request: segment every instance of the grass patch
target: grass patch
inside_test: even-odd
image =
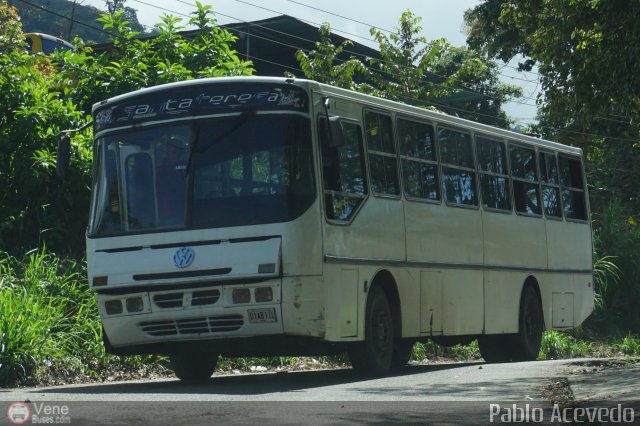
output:
[[[411,358],[411,360],[418,362],[425,362],[445,359],[449,360],[464,361],[476,360],[481,359],[477,339],[467,345],[457,345],[449,347],[438,345],[430,340],[424,343],[418,343],[414,346]]]
[[[4,254],[0,254],[0,387],[46,383],[56,384],[87,380],[104,380],[114,376],[122,378],[126,374],[133,376],[149,374],[149,370],[162,369],[162,361],[155,357],[116,357],[106,353],[102,344],[101,325],[94,299],[86,282],[86,268],[84,264],[71,259],[61,259],[43,250],[29,252],[21,259]]]

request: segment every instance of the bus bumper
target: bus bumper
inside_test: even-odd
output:
[[[270,280],[262,283],[240,285],[138,292],[122,294],[96,294],[96,300],[109,346],[116,350],[132,346],[170,342],[213,340],[235,337],[278,335],[283,334],[283,328],[280,295],[280,280]]]

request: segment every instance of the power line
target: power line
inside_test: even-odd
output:
[[[30,6],[51,14],[64,19],[68,20],[72,22],[92,29],[109,35],[113,37],[115,35],[109,32],[108,32],[101,28],[96,27],[81,21],[79,21],[56,12],[45,8],[39,5],[34,4],[26,0],[17,0]]]
[[[294,0],[285,0],[291,3],[299,5],[334,16],[353,22],[383,31],[388,33],[392,33],[392,31],[365,22],[332,12]],[[529,83],[539,82],[540,74],[535,72],[522,70],[517,67],[512,66],[505,62],[504,67],[510,68],[518,71],[519,72],[525,72],[536,76],[537,80],[530,80],[507,75],[503,73],[498,72],[498,74],[505,78],[522,81]],[[286,15],[285,13],[253,4],[245,0],[234,0],[234,1],[279,14]],[[537,107],[537,104],[531,104],[514,100],[512,102],[528,106]],[[527,99],[534,100],[533,93],[528,97],[522,97],[518,99]],[[602,119],[612,121],[614,120],[602,117],[598,117]],[[319,25],[311,21],[305,21],[312,23]],[[376,42],[375,40],[367,39],[367,40]]]
[[[216,12],[217,15],[224,16],[231,19],[275,33],[314,44],[317,43],[315,41],[260,25],[253,22],[249,22],[236,17]],[[458,83],[459,87],[457,89],[493,100],[502,101],[502,99],[492,94],[480,92],[462,83]],[[275,43],[298,50],[301,50],[307,53],[311,51],[302,47],[275,40],[252,33],[251,36],[270,42]],[[145,2],[141,0],[133,0],[137,2],[166,11],[179,14],[183,16],[189,16],[179,12]],[[431,82],[421,79],[421,82],[449,89],[452,88],[440,83]],[[281,12],[259,6],[240,0],[234,0],[266,10],[276,13]],[[346,49],[343,52],[368,59],[366,55]],[[522,105],[536,107],[536,105],[515,99],[509,101]],[[194,7],[195,5],[183,0],[176,0],[180,3]],[[430,72],[431,75],[446,80],[446,77]],[[229,29],[238,33],[247,34],[246,32],[235,29]],[[346,61],[336,58],[337,62],[346,62]],[[492,88],[482,85],[487,89],[492,90]],[[520,99],[533,99],[531,98],[517,98]],[[386,61],[380,60],[380,62],[387,63]]]
[[[543,128],[554,131],[581,135],[605,138],[616,140],[632,142],[636,142],[636,139],[624,138],[609,136],[605,136],[591,133],[581,132],[565,129],[560,129],[547,126],[540,126]],[[463,112],[473,114],[477,116],[483,116],[495,119],[495,116],[458,108],[438,102],[424,100],[425,103],[445,108],[450,110]],[[40,6],[33,4],[26,0],[19,0],[22,2],[54,15],[67,19],[69,18]],[[247,55],[253,59],[298,71],[298,69],[262,58]],[[189,17],[189,15],[147,3],[139,0],[134,0],[141,3],[183,16]],[[299,47],[262,37],[268,41],[282,44],[299,50]],[[112,36],[112,34],[96,27],[90,26],[90,27],[103,32]],[[90,73],[85,70],[80,70],[101,78],[105,78],[97,74]],[[405,97],[401,98],[411,101],[415,100]],[[625,124],[629,124],[628,122],[618,121]],[[181,0],[182,3],[192,5]],[[516,121],[516,123],[529,124],[520,122]],[[238,18],[231,17],[233,20]],[[490,97],[489,95],[483,94],[485,96]],[[80,22],[78,24],[84,24]],[[237,32],[243,32],[239,30]]]
[[[25,0],[18,0],[24,3],[43,11],[101,32],[113,37],[115,35],[102,29],[68,17]],[[315,44],[314,40],[309,40],[301,37],[262,26],[258,24],[248,22],[238,18],[220,13],[215,14],[224,16],[234,20],[255,26],[290,37],[296,38],[310,43]],[[298,50],[310,51],[301,47],[260,36],[252,33],[251,36]],[[133,0],[139,3],[165,11],[186,17],[190,17],[189,15],[170,9],[139,0]],[[500,100],[500,99],[490,94],[478,92],[462,84],[462,91],[479,95],[489,99]],[[251,3],[240,0],[234,0],[239,2],[277,13],[281,13],[276,11],[258,6]],[[257,58],[264,62],[275,64],[280,66],[298,71],[299,70],[282,64],[277,64],[268,60]],[[366,56],[357,52],[353,52],[345,49],[344,52],[366,58]],[[529,106],[536,106],[528,103],[515,100],[511,100],[511,102]],[[182,0],[177,0],[181,3],[194,7],[195,5]],[[432,84],[449,89],[450,88],[441,84],[430,82]],[[444,78],[443,76],[431,73],[437,77]],[[239,33],[247,33],[240,30],[234,30]],[[428,83],[426,80],[422,82]]]
[[[290,15],[285,13],[272,9],[262,6],[257,5],[243,0],[233,0],[237,2],[244,4],[266,11],[280,15]],[[334,32],[339,32],[345,34],[375,43],[376,43],[376,40],[356,34],[343,30],[337,28],[333,28]],[[303,22],[318,26],[321,26],[322,24],[317,22],[301,18],[295,18]],[[216,14],[223,16],[229,17],[232,19],[239,20],[239,18],[234,18],[224,14],[216,12]],[[177,0],[182,3],[189,4],[183,1]]]
[[[296,4],[318,11],[334,16],[354,22],[361,24],[370,28],[375,28],[384,32],[391,34],[393,31],[364,22],[338,14],[319,8],[297,1],[293,0],[287,0],[288,2]],[[244,3],[244,1],[240,0],[234,0],[239,1]]]
[[[332,12],[294,0],[285,0],[291,3],[296,4],[337,17],[372,28],[375,28],[386,33],[393,34],[392,30],[387,29],[349,17]],[[286,13],[265,7],[254,4],[245,0],[234,0],[234,1],[274,13],[282,15],[289,15]],[[377,43],[376,40],[365,37],[344,31],[337,28],[333,30],[361,38],[365,40]],[[504,66],[523,72],[531,73],[537,76],[539,75],[537,73],[530,71],[522,71],[515,67],[509,65],[505,62]],[[297,18],[296,19],[316,25],[322,25],[316,22]],[[534,82],[530,80],[522,79],[523,81]]]
[[[289,37],[315,44],[315,41],[260,25],[255,23],[246,21],[236,17],[216,12],[216,15],[224,16],[233,20]],[[449,105],[433,101],[428,101],[433,106],[444,108],[455,111],[464,112],[490,118],[495,118],[495,116],[467,110]],[[251,36],[273,43],[294,49],[309,52],[309,50],[301,47],[251,33]],[[189,15],[166,8],[151,4],[141,0],[133,0],[139,3],[143,4],[183,16],[189,17]],[[489,94],[478,92],[463,85],[462,91],[478,95],[495,100],[501,100]],[[293,68],[289,66],[260,58],[255,58],[262,61],[299,72],[299,69]],[[557,129],[545,127],[549,129],[589,136],[599,136],[599,135],[570,131],[563,129]],[[527,106],[537,107],[537,105],[513,99],[509,102]],[[271,9],[253,5],[252,3],[241,0],[234,0],[243,3],[276,13],[281,13]],[[195,7],[196,5],[183,0],[176,0],[179,2],[188,6]],[[344,52],[363,57],[367,57],[357,52],[349,51],[345,49]],[[445,85],[421,80],[422,82],[432,84],[441,87],[450,88]],[[247,35],[248,33],[244,31],[236,29],[228,29],[237,33]],[[516,121],[515,123],[526,124],[531,124],[528,122],[520,122]],[[533,99],[531,96],[518,99]],[[347,61],[336,58],[336,61],[343,62]],[[413,101],[413,99],[406,98],[404,100]],[[434,75],[443,78],[444,76]],[[630,142],[635,140],[628,139]],[[378,69],[374,71],[380,72]]]

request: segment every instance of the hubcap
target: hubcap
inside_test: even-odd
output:
[[[387,313],[383,310],[379,310],[374,318],[373,327],[374,341],[376,349],[379,353],[383,353],[387,351],[391,343],[390,334],[390,328],[389,319]]]

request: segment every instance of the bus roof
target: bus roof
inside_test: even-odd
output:
[[[278,77],[244,76],[237,76],[233,77],[223,77],[196,79],[164,84],[146,88],[120,95],[93,104],[92,112],[109,104],[118,102],[134,97],[148,95],[170,89],[183,88],[194,86],[237,82],[272,83],[286,83],[307,88],[311,91],[347,100],[357,101],[373,108],[382,108],[412,117],[425,119],[452,126],[465,128],[491,136],[523,142],[541,147],[577,155],[582,155],[582,149],[543,139],[479,123],[469,120],[430,110],[340,88],[310,80],[294,78]]]

